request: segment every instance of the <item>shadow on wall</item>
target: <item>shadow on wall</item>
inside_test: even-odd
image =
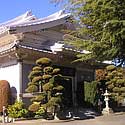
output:
[[[16,88],[12,86],[11,89],[12,98],[11,96],[12,105],[14,103],[17,98],[17,89]]]

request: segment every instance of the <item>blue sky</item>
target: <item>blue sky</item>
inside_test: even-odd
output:
[[[12,19],[24,13],[29,10],[31,10],[33,14],[37,16],[38,18],[47,16],[62,9],[62,7],[60,6],[55,6],[55,4],[53,4],[49,1],[51,0],[0,0],[0,23],[7,21],[10,19]]]

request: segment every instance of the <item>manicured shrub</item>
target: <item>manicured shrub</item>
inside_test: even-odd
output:
[[[53,86],[53,84],[49,83],[47,83],[43,85],[43,90],[46,91],[52,90]]]
[[[120,88],[118,87],[114,87],[113,90],[115,92],[119,92],[120,90]]]
[[[94,81],[90,82],[85,82],[84,85],[84,91],[85,101],[88,105],[89,106],[96,106],[97,101],[96,97],[97,93],[97,86],[98,82]]]
[[[116,69],[117,68],[113,65],[110,65],[106,67],[107,71],[112,71]]]
[[[27,87],[29,88],[26,89],[26,92],[31,92],[29,93],[37,92],[38,91],[38,87],[35,85],[31,85]]]
[[[60,85],[58,86],[53,88],[53,90],[56,89],[54,90],[60,91],[64,89],[64,87]]]
[[[35,112],[39,110],[40,106],[40,104],[38,103],[34,103],[30,105],[28,109],[30,111]]]
[[[122,97],[124,97],[125,99],[125,90],[123,94],[122,92]]]
[[[35,76],[40,76],[41,71],[37,70],[32,70],[34,71],[31,71],[28,77],[28,78],[32,80]]]
[[[51,65],[52,61],[51,59],[44,57],[45,58],[41,58],[37,60],[36,59],[36,64],[42,67],[44,66],[45,67]]]
[[[35,83],[33,82],[29,82],[28,85],[28,87],[32,85],[36,85],[37,87],[37,85],[36,81]]]
[[[33,71],[41,71],[43,69],[39,66],[34,66],[33,69]]]
[[[111,83],[109,86],[108,84],[108,89],[113,89],[114,87],[113,83],[112,85]]]
[[[10,86],[8,82],[9,81],[4,80],[0,80],[0,112],[4,111],[3,110],[3,106],[7,107],[9,103],[10,105],[11,102],[11,93]]]
[[[36,101],[40,102],[45,99],[45,95],[41,95],[41,94],[37,96],[34,98],[34,101]]]
[[[116,83],[120,85],[124,85],[125,80],[123,79],[119,79],[121,78],[117,79]]]
[[[47,80],[51,78],[53,76],[51,75],[45,74],[41,77],[45,80],[47,79]]]
[[[32,81],[34,83],[38,82],[42,80],[42,77],[41,76],[37,76],[33,78]]]
[[[52,74],[56,74],[60,72],[60,69],[58,68],[56,68],[54,69]]]
[[[123,87],[121,88],[120,89],[121,92],[125,92],[125,87]]]
[[[45,109],[43,107],[39,107],[39,110],[36,111],[36,116],[44,116],[45,114]]]
[[[123,77],[123,68],[121,67],[116,67],[112,65],[106,67],[107,71],[106,76],[105,74],[106,80],[106,86],[108,89],[108,90],[111,94],[111,99],[112,97],[114,101],[117,102],[118,106],[122,101],[123,103],[123,94],[121,94],[125,92],[125,79]]]
[[[44,73],[47,74],[52,74],[53,70],[53,68],[49,66],[47,68],[46,66],[43,70]]]
[[[123,99],[124,95],[123,97],[124,94],[121,94],[125,92],[125,78],[123,76],[123,68],[121,67],[117,67],[113,65],[111,65],[107,66],[104,70],[105,70],[105,76],[100,69],[99,71],[98,69],[98,73],[97,77],[98,75],[97,79],[98,78],[97,80],[100,82],[103,82],[100,84],[105,84],[105,86],[108,90],[108,91],[111,95],[110,97],[112,101],[113,102],[117,102],[118,106],[122,101],[123,103]],[[112,103],[111,105],[113,105]]]
[[[49,109],[49,111],[55,111],[51,109],[55,109],[54,107],[61,104],[62,94],[62,90],[65,88],[62,85],[62,75],[58,74],[60,70],[61,69],[55,68],[54,69],[51,65],[52,63],[51,59],[47,58],[41,58],[36,61],[36,65],[30,73],[28,77],[29,79],[28,88],[27,86],[26,92],[34,93],[34,97],[31,99],[32,103],[29,107],[29,111],[31,111],[35,114],[38,115],[43,114],[43,110],[42,107],[44,107],[45,113],[47,113]],[[53,114],[53,113],[54,112],[50,113]],[[41,112],[42,110],[42,114]]]
[[[15,102],[13,105],[9,105],[7,109],[8,115],[9,117],[14,118],[23,118],[27,115],[28,111],[28,110],[25,109],[24,106],[23,102],[19,101],[20,102],[16,101]]]
[[[57,105],[61,102],[61,98],[57,97],[52,97],[48,102],[46,106],[49,107],[50,107],[59,106]]]

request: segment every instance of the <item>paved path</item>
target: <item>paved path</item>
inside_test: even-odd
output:
[[[125,114],[113,114],[115,115],[104,116],[100,116],[93,119],[81,120],[74,120],[62,122],[63,121],[53,121],[37,120],[29,120],[21,121],[17,121],[14,123],[9,123],[3,124],[6,125],[125,125]],[[3,125],[2,123],[0,125]]]

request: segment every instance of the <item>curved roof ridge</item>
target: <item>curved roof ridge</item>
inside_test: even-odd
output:
[[[34,15],[33,16],[31,11],[27,11],[27,12],[17,17],[6,22],[0,24],[0,27],[9,26],[11,26],[17,24],[24,23],[22,22],[30,21],[36,18]]]
[[[61,10],[57,12],[46,17],[33,20],[26,21],[19,24],[15,25],[15,27],[18,26],[26,25],[30,25],[33,24],[31,25],[36,24],[43,23],[52,21],[57,20],[63,18],[69,17],[70,16],[69,12],[68,14],[65,14],[63,10]]]
[[[44,25],[43,27],[45,28],[45,24],[47,26],[48,24],[45,23],[49,23],[49,25],[49,27],[52,22],[52,25],[55,25],[56,21],[58,22],[57,25],[62,24],[60,23],[65,23],[63,22],[67,20],[66,19],[70,17],[72,15],[69,13],[67,14],[63,11],[65,10],[61,10],[57,12],[48,16],[43,18],[39,18],[39,19],[34,16],[31,11],[27,11],[27,12],[11,20],[4,23],[0,24],[0,34],[4,34],[4,33],[14,29],[15,30],[14,28],[18,28],[23,27],[21,28],[28,26],[34,26],[32,27],[36,26],[34,27],[38,29],[40,28],[36,25],[42,24],[40,25]],[[30,29],[29,27],[27,31]]]

